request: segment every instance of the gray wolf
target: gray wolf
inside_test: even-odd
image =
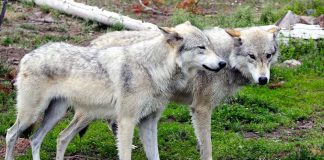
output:
[[[62,160],[68,143],[73,137],[77,133],[94,119],[100,118],[111,119],[117,122],[118,126],[117,136],[118,142],[119,160],[131,160],[131,151],[132,139],[135,125],[143,118],[161,112],[173,93],[176,85],[180,91],[198,69],[202,70],[206,69],[216,71],[220,70],[224,63],[211,49],[210,41],[200,30],[185,22],[173,28],[160,28],[162,34],[154,38],[127,46],[109,48],[100,50],[95,48],[74,46],[64,43],[50,43],[39,48],[24,56],[20,63],[16,84],[17,88],[17,116],[15,124],[7,130],[6,141],[6,160],[13,160],[13,149],[19,135],[39,118],[41,114],[45,111],[43,122],[31,139],[33,159],[40,159],[39,153],[41,142],[45,136],[64,115],[69,106],[73,106],[75,114],[73,119],[67,128],[60,133],[57,143],[57,150],[56,159]],[[179,76],[178,70],[182,70]]]
[[[201,159],[206,160],[212,159],[212,152],[211,133],[210,129],[211,123],[211,115],[213,108],[221,103],[225,99],[236,94],[237,91],[243,86],[252,83],[256,83],[263,85],[269,81],[270,77],[270,66],[276,61],[279,54],[276,38],[280,30],[274,26],[267,29],[256,27],[240,29],[229,29],[225,30],[217,27],[212,29],[204,30],[204,33],[210,40],[216,53],[220,54],[222,58],[229,63],[224,69],[217,73],[213,73],[204,71],[198,71],[195,77],[191,78],[184,90],[177,90],[172,97],[173,101],[190,105],[191,111],[192,121],[200,150]],[[141,138],[143,142],[147,157],[151,160],[158,154],[153,148],[155,147],[157,121],[159,114],[155,113],[144,118],[139,122],[140,131],[149,135],[154,135],[155,137],[147,138]],[[90,46],[96,48],[103,48],[118,44],[112,44],[108,41],[118,42],[119,38],[123,40],[123,46],[127,40],[127,34],[129,34],[131,40],[135,35],[138,40],[155,37],[153,33],[147,34],[143,31],[123,31],[122,34],[105,34],[92,41]],[[113,120],[109,125],[115,126]],[[147,139],[155,140],[147,142]],[[128,42],[133,44],[133,40]],[[115,127],[110,127],[114,129]]]

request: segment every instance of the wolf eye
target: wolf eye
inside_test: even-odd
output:
[[[198,46],[198,48],[202,49],[206,49],[206,47],[204,46]]]
[[[256,59],[254,55],[250,54],[249,53],[250,58],[251,58],[255,60]]]
[[[271,58],[272,54],[267,54],[266,57],[267,59]]]

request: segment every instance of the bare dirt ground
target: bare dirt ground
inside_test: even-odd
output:
[[[15,144],[14,154],[20,156],[20,155],[24,155],[26,152],[26,151],[30,146],[29,139],[21,138],[19,138],[16,145]],[[5,153],[5,146],[3,145],[1,146],[0,147],[0,157],[4,157]]]

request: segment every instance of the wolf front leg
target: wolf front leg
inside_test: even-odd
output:
[[[198,146],[199,144],[200,154],[201,160],[212,160],[212,152],[211,133],[211,119],[212,107],[209,105],[192,105],[191,108],[192,121],[197,139],[198,139]]]
[[[160,109],[155,112],[142,119],[141,120],[139,124],[140,134],[140,138],[144,147],[145,152],[148,160],[159,160],[158,142],[157,139],[157,124],[163,109]]]
[[[119,159],[122,160],[131,160],[132,145],[132,141],[134,132],[135,124],[136,120],[135,117],[125,116],[124,117],[123,114],[117,120],[118,129],[117,130],[118,149]]]

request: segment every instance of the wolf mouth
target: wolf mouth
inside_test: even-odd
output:
[[[210,68],[207,66],[203,64],[203,67],[208,70],[216,72],[220,71],[222,68],[219,67],[215,69]]]

